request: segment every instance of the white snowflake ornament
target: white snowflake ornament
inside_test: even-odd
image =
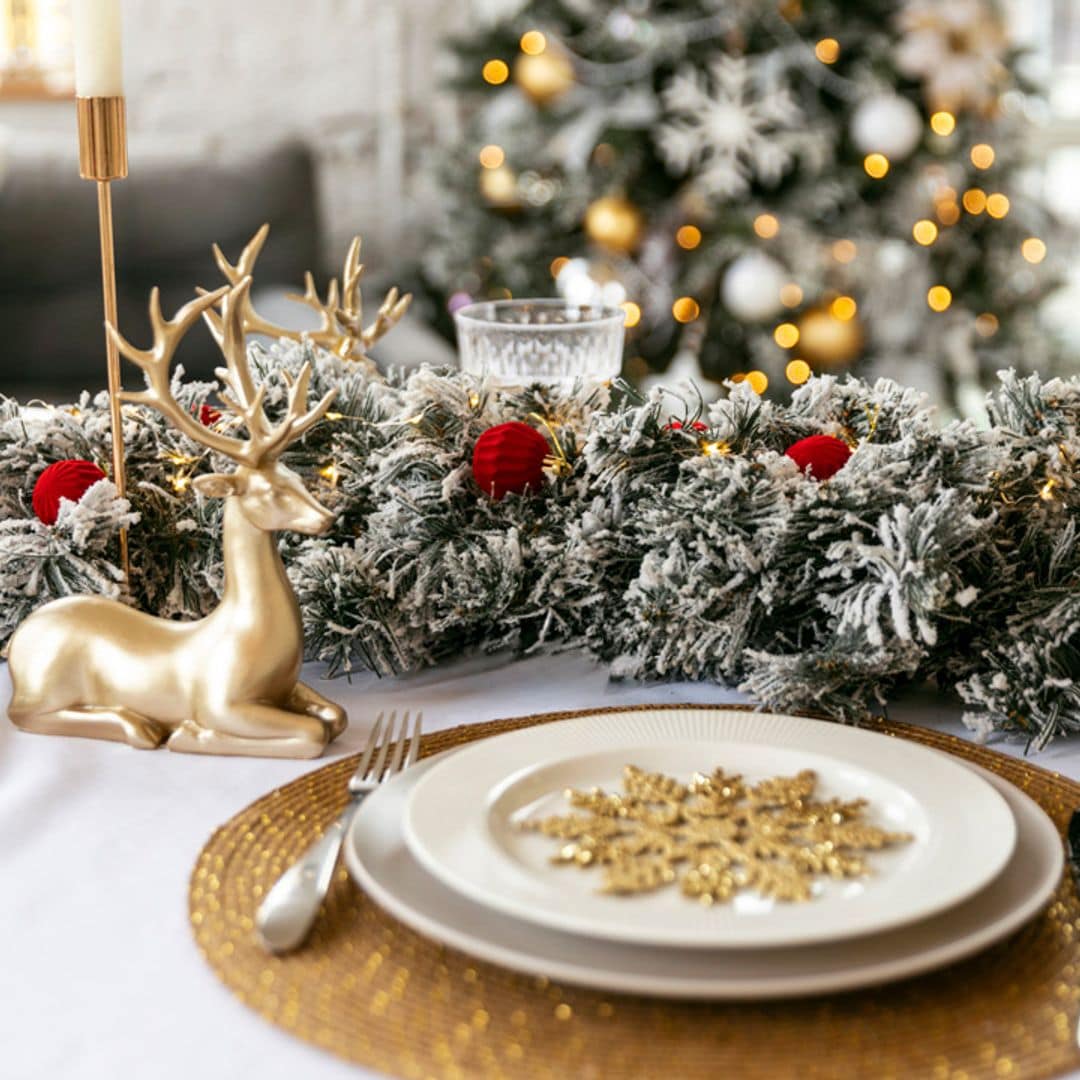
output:
[[[753,179],[774,186],[792,163],[802,113],[786,85],[767,74],[761,62],[720,54],[710,60],[705,71],[686,67],[676,74],[660,94],[666,115],[656,132],[657,145],[667,165],[675,174],[692,174],[693,183],[708,195],[726,200],[746,194]]]
[[[904,35],[896,51],[897,66],[905,74],[922,80],[925,95],[931,108],[958,112],[967,109],[985,112],[992,108],[1007,70],[1003,62],[1008,43],[1005,31],[997,11],[985,0],[907,0],[898,20]]]

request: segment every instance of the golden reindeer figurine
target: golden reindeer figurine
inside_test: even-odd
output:
[[[225,590],[219,605],[206,619],[183,622],[154,617],[107,598],[83,596],[55,600],[25,619],[10,642],[9,662],[14,692],[8,715],[17,726],[29,731],[110,739],[149,749],[167,742],[169,749],[188,752],[314,758],[346,727],[346,712],[298,680],[303,650],[301,614],[278,552],[274,533],[282,529],[316,536],[329,529],[334,516],[307,491],[298,475],[280,463],[281,452],[320,420],[332,402],[333,390],[308,410],[309,363],[290,384],[285,417],[275,426],[263,410],[265,387],[254,385],[245,346],[245,312],[250,312],[248,276],[187,303],[171,321],[163,317],[156,288],[150,297],[153,345],[145,351],[132,347],[111,325],[108,330],[123,356],[144,370],[147,389],[123,394],[125,400],[154,407],[189,439],[237,463],[234,472],[199,476],[192,484],[203,496],[224,498]],[[224,407],[246,428],[246,439],[205,427],[172,397],[169,368],[181,337],[204,315],[228,365],[217,373],[225,386],[220,395]],[[221,300],[220,319],[210,309]]]

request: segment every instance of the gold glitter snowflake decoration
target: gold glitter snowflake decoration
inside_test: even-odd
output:
[[[752,786],[718,769],[710,775],[695,774],[688,784],[629,765],[624,770],[623,793],[569,790],[565,794],[576,813],[522,821],[520,827],[564,842],[552,861],[585,869],[600,866],[603,870],[602,892],[619,895],[649,893],[677,882],[683,895],[706,904],[726,901],[745,888],[782,901],[803,902],[811,899],[815,877],[852,878],[871,872],[863,854],[912,840],[910,834],[889,832],[863,821],[867,801],[815,800],[816,774],[808,769],[792,777],[771,778]]]

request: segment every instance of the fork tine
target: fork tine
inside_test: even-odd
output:
[[[407,742],[409,711],[406,711],[395,744],[394,752],[387,768],[388,777],[398,772],[401,767]]]
[[[357,779],[365,776],[374,753],[378,746],[386,711],[380,711],[377,717],[354,775]],[[394,721],[396,712],[391,714],[391,725]]]
[[[419,755],[421,726],[423,714],[420,710],[415,719],[409,752],[405,768],[414,765]]]
[[[390,746],[394,740],[394,733],[396,714],[396,709],[392,714],[375,760],[368,774],[369,778],[374,781],[379,781],[382,776]],[[407,710],[405,716],[406,721],[409,715]]]

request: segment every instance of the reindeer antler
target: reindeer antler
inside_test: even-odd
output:
[[[344,263],[340,286],[337,277],[330,280],[325,299],[320,296],[310,271],[305,273],[305,290],[303,294],[289,294],[289,298],[310,308],[319,316],[319,327],[306,331],[297,331],[273,323],[258,314],[247,297],[241,315],[243,331],[296,341],[308,340],[346,359],[362,356],[403,317],[413,299],[410,293],[400,297],[396,287],[388,292],[373,323],[365,329],[362,325],[362,301],[360,284],[364,269],[360,261],[361,237],[355,236],[350,245]],[[253,274],[255,264],[269,233],[269,225],[264,224],[244,248],[235,264],[230,263],[216,243],[213,247],[215,262],[228,282],[233,286]]]
[[[362,327],[363,307],[360,285],[365,266],[359,262],[362,238],[358,235],[353,238],[345,258],[342,275],[342,302],[335,312],[337,321],[346,331],[347,352],[337,350],[339,355],[346,356],[351,352],[355,344],[359,342],[362,354],[397,324],[407,311],[412,299],[411,293],[400,297],[396,286],[390,289],[378,311],[375,321],[367,328]],[[331,283],[332,287],[336,285],[335,279]]]
[[[264,410],[265,386],[255,386],[245,344],[244,313],[249,306],[250,276],[245,276],[236,283],[202,295],[183,306],[171,321],[161,313],[159,289],[153,288],[148,306],[154,338],[151,349],[136,349],[109,323],[106,329],[122,355],[143,370],[148,389],[140,392],[123,391],[120,396],[126,401],[148,405],[158,411],[190,439],[241,464],[256,468],[274,461],[289,444],[298,439],[326,413],[337,391],[331,389],[311,410],[306,409],[311,372],[310,363],[305,364],[294,382],[286,372],[285,379],[289,387],[286,415],[280,423],[272,426]],[[221,315],[207,320],[227,364],[216,372],[226,388],[218,394],[223,406],[244,423],[249,438],[232,437],[202,424],[176,401],[172,394],[170,372],[175,350],[186,332],[220,300]]]

